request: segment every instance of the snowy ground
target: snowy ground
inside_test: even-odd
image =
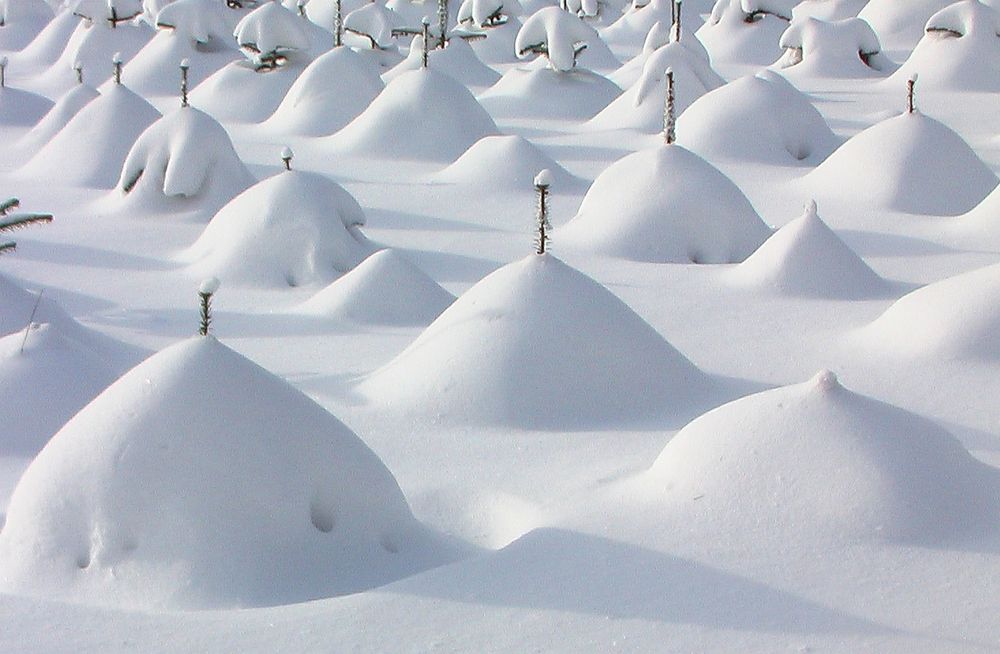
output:
[[[352,428],[393,473],[418,520],[470,545],[467,558],[366,592],[270,608],[184,612],[111,609],[16,595],[0,595],[5,625],[0,632],[0,651],[489,651],[1000,652],[1000,535],[996,514],[982,512],[983,530],[920,540],[837,536],[817,532],[790,512],[780,528],[744,529],[741,520],[700,524],[629,484],[651,466],[682,423],[581,431],[533,430],[396,413],[357,394],[354,381],[394,359],[422,330],[421,326],[370,327],[339,323],[295,311],[324,284],[285,288],[238,287],[224,282],[215,300],[214,332],[223,343],[295,385]],[[958,219],[896,212],[866,204],[849,188],[824,188],[816,197],[822,219],[888,284],[886,294],[855,301],[791,296],[731,283],[734,266],[638,263],[562,249],[557,229],[575,215],[590,181],[622,155],[658,144],[660,136],[583,130],[578,121],[500,118],[499,132],[521,135],[586,183],[553,190],[551,252],[613,292],[702,370],[761,389],[805,382],[821,369],[833,370],[846,388],[926,417],[950,431],[978,461],[1000,468],[1000,359],[985,350],[981,356],[895,352],[863,329],[907,291],[1000,261],[1000,230],[967,237],[950,225]],[[25,209],[52,212],[55,222],[17,233],[18,251],[0,261],[0,272],[40,289],[86,326],[146,350],[159,350],[196,332],[198,275],[184,267],[177,255],[197,240],[205,223],[116,209],[108,191],[63,187],[58,170],[24,176],[10,156],[0,156],[3,195],[17,195]],[[324,173],[342,184],[366,211],[365,235],[377,244],[393,247],[456,297],[494,270],[533,252],[534,190],[495,189],[486,177],[474,186],[426,181],[448,164],[345,158],[315,139],[275,136],[249,124],[226,123],[241,158],[257,179],[279,172],[281,146],[295,150],[294,168]],[[795,79],[842,140],[904,108],[903,91],[868,80]],[[1000,174],[1000,115],[995,94],[927,91],[918,94],[920,110],[956,130],[994,172]],[[809,168],[718,160],[768,224],[778,227],[798,217],[810,196],[798,180]],[[0,458],[0,510],[30,459],[13,455]],[[892,183],[893,170],[866,169],[874,183]],[[908,479],[894,479],[886,495],[909,493]],[[4,140],[20,136],[24,127],[0,127]],[[718,70],[728,80],[743,71]]]

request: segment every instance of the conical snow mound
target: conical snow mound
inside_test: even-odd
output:
[[[16,145],[19,150],[29,157],[33,155],[61,131],[79,111],[100,95],[92,86],[84,84],[78,84],[62,96],[48,112]]]
[[[119,374],[96,353],[77,341],[66,337],[54,325],[34,323],[26,335],[18,331],[0,339],[0,424],[5,425],[0,441],[0,455],[33,457],[64,423],[114,381]]]
[[[53,103],[45,97],[20,89],[5,86],[0,88],[0,126],[16,126],[21,127],[32,126],[39,122],[48,111],[53,107]]]
[[[881,122],[858,134],[845,143],[802,180],[805,189],[820,196],[832,189],[851,189],[851,194],[860,202],[915,214],[958,215],[970,210],[997,186],[998,179],[957,134],[941,123],[918,112],[901,115]]]
[[[379,75],[378,67],[362,55],[347,47],[337,47],[314,60],[302,73],[292,86],[273,115],[265,122],[266,126],[282,133],[298,134],[310,136],[329,135],[341,129],[366,109],[385,86]]]
[[[927,356],[951,358],[1000,359],[1000,342],[996,339],[1000,329],[1000,265],[993,265],[942,280],[916,290],[898,300],[870,325],[861,331],[862,338],[882,351],[890,351],[909,356]]]
[[[371,255],[355,268],[308,300],[300,309],[304,313],[319,315],[360,324],[393,325],[426,325],[435,319],[454,301],[454,297],[401,255],[390,249],[383,249]]]
[[[829,155],[837,146],[837,139],[823,118],[806,96],[777,73],[766,71],[741,78],[699,97],[677,120],[678,143],[713,161],[753,161],[783,165],[801,162],[815,164]]]
[[[432,69],[423,69],[404,73],[395,78],[365,111],[343,129],[331,137],[330,144],[337,150],[366,156],[440,160],[453,160],[479,139],[498,132],[492,119],[464,86],[447,76]]]
[[[584,199],[577,216],[555,234],[559,242],[604,255],[651,262],[732,263],[742,261],[770,236],[771,230],[763,222],[738,187],[726,176],[703,159],[680,146],[674,144],[640,151],[629,155],[611,165],[597,177]]]
[[[720,393],[716,383],[691,363],[621,301],[601,285],[550,255],[533,255],[491,273],[465,293],[396,358],[360,383],[360,391],[380,406],[446,420],[516,426],[535,429],[586,428],[598,425],[647,423],[652,419],[677,419],[717,400]]]
[[[318,174],[299,171],[284,171],[251,187],[233,199],[217,213],[200,237],[184,256],[191,264],[192,271],[203,277],[214,276],[225,282],[250,285],[291,286],[328,282],[360,263],[370,253],[371,247],[359,230],[365,219],[361,208],[350,194],[334,182]]]
[[[118,188],[130,206],[162,205],[179,210],[201,210],[213,213],[235,196],[251,185],[255,181],[239,158],[225,129],[214,119],[200,110],[187,106],[171,113],[154,123],[141,134],[129,152],[121,172]]]
[[[564,120],[586,120],[593,117],[621,94],[622,90],[614,83],[600,74],[581,68],[565,71],[557,71],[545,65],[544,60],[537,60],[527,65],[510,68],[499,81],[479,96],[480,103],[495,117],[515,117],[548,118]]]
[[[573,184],[579,181],[533,144],[522,137],[514,135],[486,136],[477,142],[451,165],[434,175],[433,180],[442,182],[483,186],[493,189],[530,189],[537,172],[546,169],[550,170],[554,178],[554,184],[558,186]]]
[[[441,560],[440,544],[415,521],[393,476],[373,452],[344,425],[296,389],[209,337],[196,337],[167,348],[133,369],[67,423],[26,470],[11,498],[6,524],[0,536],[0,583],[5,591],[46,595],[74,601],[137,608],[197,608],[269,605],[357,591],[404,576]]]
[[[886,283],[826,225],[818,215],[815,203],[809,203],[803,216],[790,222],[781,228],[744,261],[731,271],[727,277],[733,284],[774,290],[783,294],[807,297],[848,299],[860,299],[884,294],[887,289]]]
[[[123,162],[136,139],[147,127],[160,118],[159,112],[143,99],[122,85],[114,84],[80,110],[71,121],[22,168],[23,172],[33,176],[47,177],[58,169],[61,183],[109,189],[113,188],[120,174]]]
[[[831,372],[823,371],[807,383],[784,387],[744,397],[705,414],[687,425],[668,443],[644,479],[652,495],[692,514],[684,520],[696,530],[698,525],[781,538],[791,527],[796,540],[826,538],[850,541],[872,539],[931,542],[958,537],[965,533],[995,529],[1000,512],[1000,475],[968,454],[957,440],[935,424],[906,411],[845,389]]]

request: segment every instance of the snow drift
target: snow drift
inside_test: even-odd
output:
[[[641,424],[693,415],[697,408],[717,402],[722,393],[718,383],[700,371],[627,306],[598,283],[550,255],[532,255],[493,272],[464,293],[399,356],[361,381],[358,389],[382,410],[410,412],[435,420],[517,426],[535,429],[574,429],[606,424]]]
[[[61,429],[27,469],[11,497],[6,525],[0,533],[0,582],[5,590],[129,608],[197,608],[272,605],[358,591],[428,568],[448,557],[448,548],[415,521],[392,474],[354,433],[299,391],[208,336],[189,339],[157,353],[115,383]]]

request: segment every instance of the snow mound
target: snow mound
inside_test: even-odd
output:
[[[258,72],[250,61],[244,59],[231,62],[215,72],[193,89],[189,96],[191,103],[221,121],[256,123],[263,121],[273,114],[304,69],[306,62],[291,61],[275,70],[267,72]]]
[[[966,212],[982,200],[998,183],[997,178],[956,133],[941,123],[915,111],[884,120],[852,137],[802,180],[805,189],[815,194],[823,195],[833,189],[849,189],[857,201],[915,214],[956,215]]]
[[[795,531],[794,538],[936,542],[994,528],[1000,513],[1000,481],[996,470],[978,462],[946,431],[924,418],[843,388],[833,373],[824,370],[808,382],[762,392],[733,401],[694,420],[670,440],[642,481],[653,496],[691,514],[685,521],[686,525],[725,526],[727,531],[788,537],[789,528]]]
[[[381,0],[375,0],[349,12],[345,15],[343,25],[346,32],[356,35],[358,39],[373,49],[396,49],[391,30],[404,27],[405,19],[400,14],[389,8]]]
[[[100,95],[94,88],[86,84],[78,84],[62,95],[59,99],[45,115],[17,144],[17,148],[30,156],[34,154],[60,132],[73,118],[84,107]]]
[[[666,72],[669,68],[674,73],[675,87],[675,115],[680,115],[696,100],[706,93],[722,86],[725,82],[706,61],[679,42],[674,42],[659,48],[647,59],[640,76],[634,85],[588,122],[588,126],[599,129],[631,128],[654,134],[663,129],[663,118],[666,94]]]
[[[662,48],[672,43],[670,26],[657,21],[649,30],[647,34],[641,50],[638,54],[624,63],[619,69],[608,75],[608,78],[623,88],[627,88],[633,85],[640,77],[649,58]],[[698,39],[692,35],[676,42],[688,50],[710,67],[710,59],[707,51]]]
[[[379,71],[372,61],[347,47],[337,47],[315,59],[295,81],[275,112],[264,124],[277,132],[310,136],[330,135],[344,127],[365,110],[385,86],[379,75]]]
[[[520,117],[578,120],[590,119],[621,94],[622,90],[607,78],[591,71],[579,68],[569,71],[557,71],[539,63],[533,62],[527,66],[510,68],[498,82],[479,96],[479,101],[492,115],[500,117]]]
[[[353,268],[369,254],[371,248],[359,229],[365,219],[361,207],[341,186],[319,174],[300,171],[284,171],[252,186],[234,198],[218,212],[195,243],[182,257],[191,263],[191,270],[201,277],[215,276],[228,284],[291,286],[328,282]]]
[[[675,144],[644,150],[631,154],[614,163],[598,176],[584,198],[578,214],[553,236],[557,242],[603,255],[650,262],[733,263],[743,261],[771,235],[771,231],[761,219],[738,187],[724,174],[697,155]]]
[[[45,0],[0,0],[0,51],[12,52],[19,51],[29,44],[54,17],[54,12]]]
[[[479,30],[483,34],[484,38],[473,40],[470,44],[480,60],[490,66],[515,63],[519,61],[516,52],[515,44],[517,35],[520,30],[522,24],[516,17],[511,17],[504,23]]]
[[[406,72],[394,79],[366,110],[343,129],[331,137],[328,142],[334,149],[367,156],[412,159],[453,160],[479,139],[498,132],[495,123],[466,88],[446,75],[429,68]]]
[[[871,0],[857,15],[872,25],[884,45],[889,49],[911,50],[923,36],[926,23],[935,13],[954,3],[956,0],[910,0],[904,3],[894,0]],[[986,0],[985,4],[998,8],[997,0]]]
[[[587,69],[605,71],[615,70],[621,65],[596,31],[581,18],[559,8],[549,6],[534,12],[523,24],[515,39],[515,50],[519,58],[529,57],[542,50],[549,66],[555,71],[568,72],[578,66]],[[585,44],[585,49],[579,50]]]
[[[391,249],[383,249],[371,255],[355,268],[312,297],[299,308],[303,313],[325,316],[358,324],[407,326],[428,324],[436,318],[456,299],[404,257]]]
[[[603,39],[610,43],[635,47],[646,38],[655,25],[659,24],[669,30],[672,24],[673,14],[673,0],[651,0],[647,2],[630,2],[620,17],[600,32]],[[687,15],[682,11],[682,21],[686,22]]]
[[[52,100],[28,91],[3,85],[0,89],[0,126],[11,126],[30,127],[38,123],[53,106]]]
[[[996,338],[1000,325],[1000,265],[991,265],[929,284],[906,295],[894,303],[875,321],[860,331],[861,339],[883,351],[889,351],[906,356],[971,359],[1000,359],[1000,345]]]
[[[702,27],[697,30],[696,35],[708,51],[714,66],[737,64],[770,65],[782,54],[779,42],[781,34],[787,29],[791,15],[790,7],[787,13],[766,11],[755,5],[761,4],[753,0],[717,0],[708,19]]]
[[[481,187],[485,184],[488,188],[497,190],[530,189],[536,172],[545,169],[552,171],[555,186],[562,187],[573,185],[579,181],[529,141],[520,136],[501,135],[484,137],[473,145],[453,163],[431,177],[436,181]]]
[[[976,0],[965,0],[948,6],[930,18],[923,37],[905,63],[886,83],[894,89],[905,88],[906,81],[919,72],[919,88],[946,91],[973,91],[996,92],[1000,90],[1000,12]]]
[[[5,425],[0,440],[0,455],[33,457],[61,426],[116,379],[119,375],[113,366],[75,339],[65,336],[54,325],[33,323],[26,337],[22,331],[0,338],[0,424]]]
[[[142,98],[121,84],[112,84],[99,97],[86,104],[21,170],[28,175],[46,176],[59,169],[61,183],[109,189],[115,186],[124,161],[134,142],[144,130],[160,118],[160,113]]]
[[[416,522],[396,482],[379,458],[347,427],[290,385],[209,337],[194,337],[159,352],[116,382],[61,429],[26,470],[11,498],[6,524],[0,536],[0,577],[4,590],[121,607],[186,609],[272,605],[364,590],[430,566],[444,558],[438,539]]]
[[[446,49],[431,49],[428,54],[428,66],[446,74],[467,87],[482,88],[491,86],[500,78],[500,74],[482,62],[471,47],[465,40],[456,37],[449,39]],[[387,83],[407,71],[416,70],[422,67],[423,47],[423,35],[418,35],[413,38],[407,58],[382,76]],[[432,44],[436,46],[436,39],[432,36]]]
[[[814,202],[809,202],[802,216],[784,225],[743,262],[727,273],[726,279],[735,285],[771,289],[783,294],[807,297],[849,299],[861,299],[885,294],[887,286],[884,280],[879,276],[832,231],[819,216]]]
[[[97,87],[111,78],[114,72],[113,59],[118,54],[126,65],[155,35],[155,31],[143,23],[122,23],[112,30],[104,19],[92,22],[80,18],[77,26],[67,41],[63,41],[60,45],[64,46],[57,60],[40,77],[37,87],[52,90],[61,94],[75,82],[74,66],[80,64],[85,72],[87,82]],[[102,11],[107,12],[106,5]]]
[[[680,117],[677,124],[678,142],[710,160],[753,161],[778,165],[813,164],[823,160],[837,147],[838,140],[809,98],[793,86],[782,75],[769,71],[763,71],[755,75],[745,76],[706,94],[694,102]]]
[[[211,117],[200,110],[187,106],[170,113],[151,125],[139,136],[125,160],[117,186],[129,206],[147,208],[158,205],[175,210],[201,210],[212,214],[255,181],[238,156],[225,129]]]
[[[310,50],[312,43],[307,25],[315,27],[287,9],[280,2],[265,2],[243,17],[237,25],[233,33],[240,47],[250,53],[251,60],[257,63],[261,54],[278,53],[283,56],[297,56],[292,53]]]
[[[48,66],[59,58],[66,46],[69,39],[80,23],[79,17],[75,15],[70,7],[64,6],[57,11],[55,15],[31,42],[13,57],[19,63],[23,65]]]
[[[855,17],[865,7],[869,0],[804,0],[792,8],[792,20],[796,21],[811,17],[826,21],[835,21]]]
[[[830,22],[810,17],[794,20],[781,37],[778,44],[786,50],[776,65],[787,70],[787,74],[811,77],[839,78],[846,77],[870,78],[895,67],[881,52],[881,45],[875,32],[867,22],[856,17]]]
[[[361,382],[359,390],[381,408],[440,419],[482,424],[514,425],[531,429],[569,429],[608,425],[633,424],[688,415],[718,398],[718,384],[700,371],[628,307],[598,283],[550,255],[532,255],[493,272],[464,293],[401,354]]]

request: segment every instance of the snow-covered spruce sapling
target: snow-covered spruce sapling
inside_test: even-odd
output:
[[[438,0],[437,5],[438,27],[439,32],[438,39],[438,49],[444,49],[447,43],[448,21],[449,16],[448,11],[448,0]]]
[[[114,83],[120,86],[121,82],[122,63],[123,64],[122,56],[120,52],[116,52],[113,56],[112,61],[114,69]]]
[[[17,198],[11,198],[0,202],[0,233],[8,232],[39,223],[50,223],[54,217],[50,214],[22,213],[10,213],[21,205]],[[12,241],[0,242],[0,253],[16,250],[16,243]]]
[[[679,42],[681,38],[681,12],[682,4],[681,0],[674,0],[671,5],[672,20],[671,27],[671,42]]]
[[[549,189],[552,182],[552,174],[548,169],[544,169],[537,174],[534,180],[534,185],[537,195],[537,206],[536,225],[537,231],[535,241],[536,249],[536,253],[540,255],[545,254],[546,246],[550,239],[548,232],[551,228],[549,220],[548,201]]]
[[[666,80],[666,88],[664,112],[664,140],[667,145],[671,144],[675,142],[676,134],[675,100],[674,72],[672,68],[668,67],[665,74]]]
[[[93,23],[104,19],[111,28],[116,28],[119,23],[130,22],[141,14],[143,10],[140,2],[133,0],[108,0],[103,4],[97,2],[77,3],[73,11],[75,15]]]
[[[5,73],[8,60],[6,56],[0,56],[0,88],[5,88]]]
[[[907,113],[911,114],[915,112],[915,97],[914,99],[915,85],[918,77],[915,72],[907,81]]]
[[[199,334],[206,337],[209,333],[212,320],[211,311],[211,305],[213,296],[220,286],[220,282],[218,278],[210,277],[201,282],[199,289],[200,307],[200,323]]]
[[[428,60],[430,33],[429,32],[429,19],[425,16],[422,21],[422,68],[428,68]]]
[[[181,72],[181,106],[186,107],[189,105],[188,100],[188,73],[190,66],[190,60],[186,58],[181,60],[179,67]]]
[[[82,85],[84,80],[83,75],[83,66],[81,62],[78,61],[74,64],[73,69],[76,73],[77,83]]]
[[[286,170],[291,170],[290,164],[293,157],[293,153],[290,147],[286,146],[282,149],[281,158],[284,164]]]
[[[335,47],[339,47],[343,45],[343,32],[344,28],[343,23],[342,0],[335,0],[335,17],[334,34],[335,38],[334,43]]]

